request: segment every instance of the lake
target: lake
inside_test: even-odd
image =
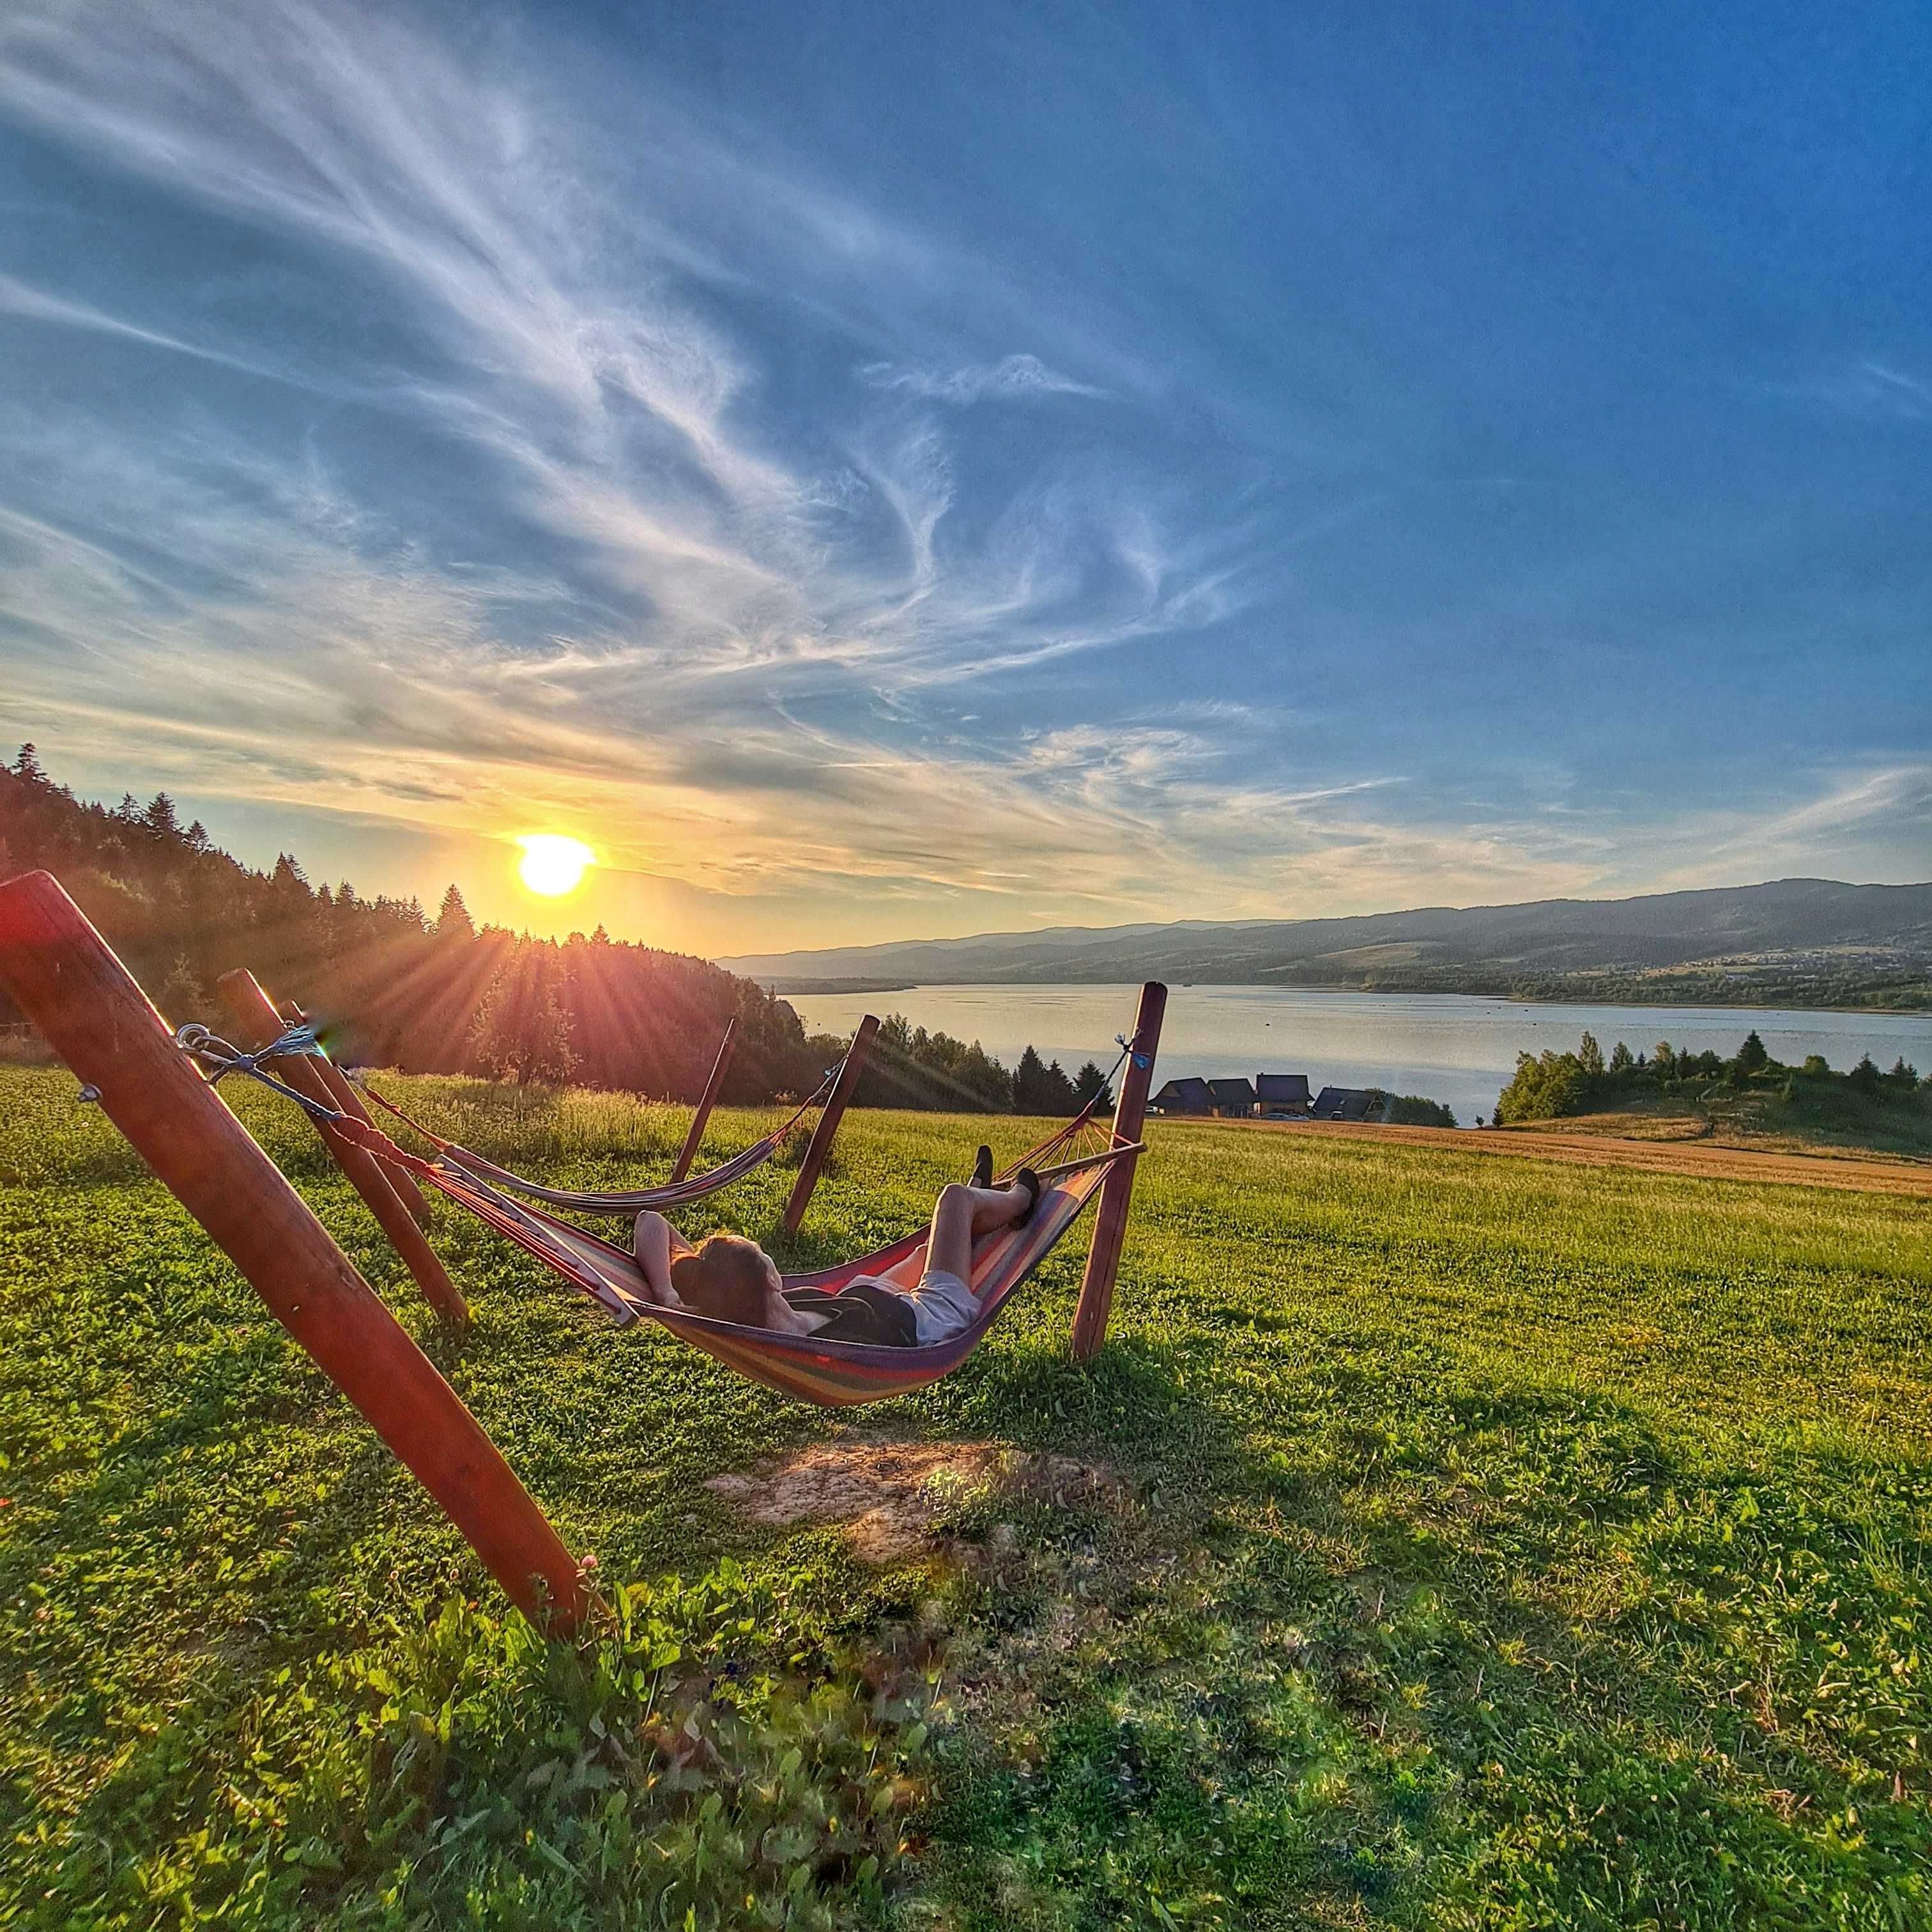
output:
[[[1490,1114],[1520,1052],[1574,1048],[1584,1030],[1595,1034],[1607,1058],[1618,1040],[1646,1054],[1661,1039],[1680,1049],[1734,1054],[1747,1032],[1756,1030],[1774,1059],[1793,1065],[1815,1052],[1843,1071],[1868,1052],[1883,1068],[1899,1057],[1932,1074],[1932,1016],[1683,1006],[1650,1007],[1529,1004],[1457,995],[1382,994],[1232,986],[1172,987],[1155,1078],[1303,1072],[1316,1090],[1325,1083],[1420,1094],[1449,1105],[1463,1126]],[[1110,1066],[1136,1009],[1136,985],[924,986],[887,993],[788,996],[808,1030],[849,1034],[864,1012],[902,1013],[914,1024],[980,1044],[1010,1068],[1028,1043],[1072,1073],[1087,1058]]]

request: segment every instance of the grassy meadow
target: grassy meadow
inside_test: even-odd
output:
[[[580,1649],[545,1646],[506,1609],[458,1538],[62,1072],[16,1067],[0,1084],[0,1927],[1849,1927],[1892,1932],[1932,1924],[1932,1256],[1922,1201],[1690,1179],[1201,1124],[1154,1127],[1108,1348],[1084,1369],[1064,1348],[1084,1243],[1076,1235],[960,1374],[920,1398],[837,1417],[786,1404],[649,1328],[619,1334],[519,1255],[440,1208],[437,1240],[475,1310],[469,1335],[443,1337],[303,1120],[254,1091],[235,1104],[485,1424],[575,1550],[594,1551],[616,1625]],[[884,1565],[861,1562],[837,1526],[758,1526],[705,1479],[871,1433],[1077,1460],[1094,1483],[963,1482],[940,1498],[938,1540]],[[421,1079],[409,1104],[499,1160],[578,1184],[661,1174],[682,1132],[682,1110]],[[826,1261],[912,1227],[989,1124],[1008,1152],[1033,1136],[1024,1122],[854,1113],[790,1262]],[[792,1176],[774,1166],[681,1218],[771,1234]],[[742,1145],[766,1115],[718,1116],[713,1150]]]

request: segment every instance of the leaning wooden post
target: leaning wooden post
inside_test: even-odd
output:
[[[1074,1319],[1072,1348],[1076,1360],[1088,1360],[1097,1352],[1105,1336],[1130,1210],[1138,1155],[1130,1155],[1115,1162],[1102,1186],[1094,1230]],[[1143,986],[1132,1035],[1133,1048],[1123,1069],[1114,1129],[1116,1138],[1132,1142],[1140,1139],[1166,1000],[1168,988],[1160,982],[1148,982]]]
[[[310,1062],[319,1072],[336,1107],[368,1126],[374,1124],[361,1095],[340,1069],[332,1060],[322,1059]],[[428,1200],[412,1175],[400,1166],[385,1166],[384,1176],[419,1225],[427,1228],[431,1222]],[[275,1010],[285,1025],[305,1024],[310,1016],[292,999],[280,1001]]]
[[[706,1086],[670,1178],[673,1184],[682,1180],[689,1172],[734,1053],[738,1018],[735,1015],[729,1020]]]
[[[880,1023],[875,1016],[863,1016],[811,1138],[783,1219],[783,1229],[788,1236],[796,1234],[814,1191],[817,1182]]]
[[[0,982],[163,1182],[226,1252],[279,1320],[435,1497],[518,1608],[567,1632],[581,1623],[592,1601],[578,1564],[484,1430],[190,1060],[118,958],[50,874],[40,871],[0,884]]]
[[[458,1324],[467,1322],[469,1312],[463,1298],[378,1160],[324,1120],[315,1123],[328,1149],[369,1208],[440,1316]],[[255,1049],[274,1040],[283,1030],[282,1016],[248,968],[236,968],[220,976],[216,983],[244,1049]],[[338,1105],[333,1088],[322,1073],[325,1062],[316,1057],[290,1055],[278,1059],[271,1070],[308,1098],[333,1107]]]

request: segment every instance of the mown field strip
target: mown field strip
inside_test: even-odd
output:
[[[1656,1174],[1758,1184],[1833,1188],[1932,1198],[1932,1162],[1827,1150],[1810,1155],[1673,1142],[1623,1141],[1605,1136],[1513,1129],[1475,1130],[1334,1122],[1256,1122],[1214,1123],[1216,1130],[1367,1141],[1387,1145],[1434,1148],[1444,1154],[1512,1156],[1588,1167],[1620,1168]],[[1160,1134],[1199,1132],[1209,1124],[1172,1120],[1158,1123],[1150,1131]]]

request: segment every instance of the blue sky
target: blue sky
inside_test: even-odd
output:
[[[82,790],[170,789],[242,856],[430,897],[454,874],[484,913],[724,952],[1055,923],[1352,910],[1731,883],[1799,872],[1904,881],[1932,872],[1932,11],[1871,8],[661,6],[34,5],[0,21],[0,726]],[[509,838],[540,830],[584,836],[606,866],[560,912],[519,895]]]

